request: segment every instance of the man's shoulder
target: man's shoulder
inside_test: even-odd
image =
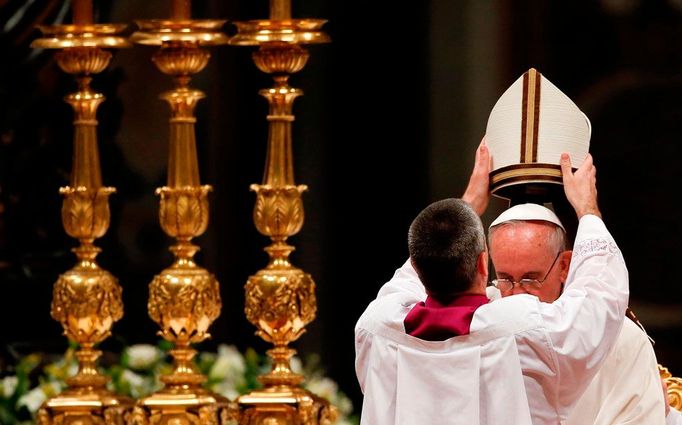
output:
[[[409,258],[401,267],[397,269],[391,279],[385,283],[383,285],[378,291],[377,298],[381,298],[396,293],[403,293],[410,294],[414,297],[423,300],[426,298],[426,293],[424,287],[411,264]]]
[[[525,330],[539,327],[541,324],[538,305],[539,301],[535,296],[523,294],[492,300],[487,304],[480,307],[475,311],[471,326],[471,332],[478,332],[484,329],[503,325],[513,329]]]
[[[630,319],[626,318],[623,323],[620,333],[616,342],[616,350],[622,350],[626,352],[639,349],[644,346],[645,348],[651,346],[650,340],[644,331]],[[653,347],[651,347],[652,351]]]
[[[492,317],[505,317],[511,314],[517,315],[522,314],[535,314],[538,310],[538,305],[539,301],[537,297],[527,294],[517,294],[519,295],[497,298],[489,298],[490,302],[477,309],[475,314],[480,314],[489,315]]]
[[[392,293],[392,294],[380,297],[374,300],[369,304],[356,323],[356,333],[359,329],[370,330],[378,326],[384,326],[398,330],[404,330],[403,321],[411,309],[419,300],[408,293]]]

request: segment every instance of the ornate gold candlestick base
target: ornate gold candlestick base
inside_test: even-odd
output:
[[[304,379],[290,370],[289,361],[296,351],[285,346],[277,346],[266,353],[273,359],[273,366],[270,372],[259,377],[259,381],[264,384],[265,388],[261,390],[253,391],[247,395],[239,397],[238,402],[242,412],[240,418],[240,425],[268,425],[289,424],[314,425],[312,424],[328,425],[332,424],[338,419],[338,410],[327,401],[300,387]]]
[[[93,349],[91,344],[83,344],[81,349],[75,353],[80,363],[80,369],[77,375],[67,379],[68,389],[56,396],[46,401],[38,412],[38,425],[65,425],[69,424],[80,425],[123,425],[126,417],[133,406],[134,400],[119,396],[109,391],[104,387],[109,378],[99,374],[96,369],[96,359],[101,355],[100,351]]]
[[[102,388],[91,388],[86,387],[69,389],[50,399],[38,413],[38,425],[64,425],[68,424],[89,425],[123,425],[128,411],[132,403],[132,400],[125,401],[121,398]]]
[[[239,403],[243,411],[240,420],[240,425],[261,425],[310,424],[331,425],[337,420],[338,414],[333,406],[323,399],[304,389],[287,385],[279,387],[269,387],[260,391],[254,391],[249,394],[239,398]]]
[[[237,419],[233,412],[235,411],[228,400],[201,388],[194,388],[188,389],[181,385],[174,387],[167,387],[151,396],[146,398],[134,408],[132,415],[127,420],[128,425],[163,425],[167,424],[180,425],[213,425],[235,423]]]
[[[226,398],[211,392],[200,386],[207,379],[195,370],[192,360],[196,351],[185,346],[170,351],[175,361],[175,368],[172,374],[161,378],[165,385],[163,389],[139,401],[128,419],[128,425],[163,425],[167,424],[182,425],[213,425],[233,423],[237,420],[235,404]]]

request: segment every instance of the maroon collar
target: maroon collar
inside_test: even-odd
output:
[[[454,336],[465,335],[469,334],[471,320],[476,309],[489,302],[488,298],[484,295],[465,294],[457,297],[447,304],[442,303],[431,297],[427,297],[426,301],[417,303],[408,314],[404,321],[406,332],[411,335],[425,340],[436,341],[444,340]]]

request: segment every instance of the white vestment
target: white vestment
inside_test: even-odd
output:
[[[586,390],[573,409],[564,425],[613,425],[617,424],[638,425],[682,425],[682,413],[672,408],[669,415],[665,416],[664,399],[655,351],[646,333],[632,321],[626,319],[614,347]],[[493,301],[502,297],[495,287],[491,286],[487,288],[487,297]]]
[[[407,314],[416,303],[426,298],[425,291],[409,261],[384,285],[358,321],[355,331],[356,353],[356,373],[364,395],[361,423],[375,425],[399,424],[526,425],[555,425],[566,420],[571,409],[596,373],[619,335],[628,301],[628,273],[620,252],[600,218],[588,214],[580,220],[567,282],[560,298],[553,303],[542,303],[532,295],[519,295],[498,300],[480,307],[474,313],[469,334],[442,341],[425,341],[406,334],[403,323]]]
[[[673,408],[671,408],[669,413],[666,418],[666,425],[682,425],[682,412],[679,411]]]
[[[662,425],[666,423],[664,398],[654,350],[646,334],[632,320],[626,319],[615,346],[570,415],[566,425],[610,425],[617,424],[640,425]]]

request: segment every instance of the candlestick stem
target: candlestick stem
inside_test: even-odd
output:
[[[275,20],[282,20],[291,19],[291,0],[270,0],[270,19]]]
[[[78,25],[91,25],[93,22],[93,7],[92,0],[73,0],[72,7],[72,20],[73,24]]]
[[[173,0],[172,9],[172,19],[178,21],[182,21],[189,20],[191,16],[191,0]]]

